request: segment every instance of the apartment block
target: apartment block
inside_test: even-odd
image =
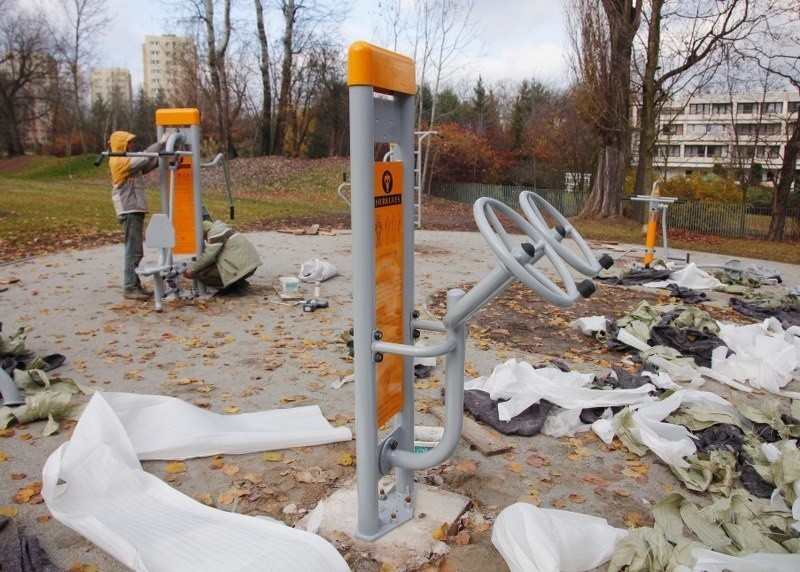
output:
[[[654,169],[661,177],[688,176],[718,168],[747,171],[752,163],[760,163],[763,182],[771,183],[781,166],[787,140],[800,111],[800,95],[794,91],[765,93],[700,95],[665,107],[661,112],[658,123],[659,131],[653,165]]]
[[[143,86],[146,94],[152,98],[157,98],[160,92],[169,103],[183,105],[181,98],[185,96],[184,91],[190,82],[196,60],[196,48],[192,38],[173,35],[163,35],[159,36],[146,36],[145,42],[142,46],[143,66]]]
[[[107,102],[111,102],[117,100],[122,103],[129,104],[132,100],[132,88],[131,75],[129,70],[124,68],[92,68],[90,75],[90,89],[92,102],[100,100]]]

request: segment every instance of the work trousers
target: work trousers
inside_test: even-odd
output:
[[[143,257],[144,223],[145,213],[139,212],[120,215],[118,216],[124,235],[125,256],[124,261],[124,290],[133,290],[141,288],[141,283],[138,275],[135,271]]]

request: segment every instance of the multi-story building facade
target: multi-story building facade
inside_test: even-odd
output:
[[[129,104],[132,100],[132,88],[131,75],[129,70],[124,68],[92,68],[90,76],[90,89],[92,102],[100,100],[107,102],[111,102],[117,100],[121,103]]]
[[[196,59],[196,49],[192,38],[171,35],[146,36],[145,42],[142,46],[143,64],[143,86],[145,93],[148,97],[155,98],[161,94],[169,103],[178,103],[188,83],[190,71],[194,66]]]
[[[719,168],[747,173],[755,162],[759,165],[763,182],[771,183],[782,164],[786,142],[800,111],[800,95],[795,92],[766,93],[699,95],[685,101],[677,102],[662,109],[658,123],[659,130],[653,164],[655,172],[663,178],[686,176]]]

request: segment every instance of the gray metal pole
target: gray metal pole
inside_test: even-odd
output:
[[[351,204],[353,268],[353,308],[355,375],[356,450],[358,461],[356,469],[358,515],[356,535],[363,538],[376,537],[380,527],[378,508],[378,455],[376,374],[371,345],[372,333],[375,329],[375,228],[373,189],[374,178],[373,91],[372,86],[351,86],[349,92],[350,122]]]

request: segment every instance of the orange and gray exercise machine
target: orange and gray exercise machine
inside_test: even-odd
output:
[[[589,279],[576,285],[566,264],[591,277],[614,262],[605,254],[599,262],[574,228],[548,203],[532,192],[521,197],[525,217],[497,200],[484,197],[475,202],[474,213],[479,229],[501,263],[469,291],[453,289],[447,292],[447,313],[441,322],[422,320],[414,307],[414,113],[415,73],[413,60],[361,41],[349,47],[348,64],[351,146],[351,214],[352,228],[356,438],[357,468],[357,537],[371,542],[412,518],[416,499],[414,471],[432,467],[447,461],[459,442],[463,417],[463,391],[467,319],[519,279],[549,303],[567,308],[596,289]],[[444,432],[438,444],[425,453],[414,453],[414,357],[446,357]],[[430,346],[414,345],[422,330],[444,335],[444,341]],[[532,241],[520,244],[503,228],[499,214]],[[552,282],[535,264],[547,258],[556,270],[560,283]],[[392,146],[390,160],[374,160],[387,143]],[[394,469],[394,484],[382,489],[380,481]],[[549,228],[544,218],[556,219],[556,228]],[[578,252],[568,247],[566,238],[578,245]],[[381,440],[378,433],[385,425],[390,427]]]
[[[174,262],[174,254],[195,258],[203,253],[204,246],[202,220],[209,215],[203,207],[201,169],[222,165],[227,189],[230,219],[235,218],[228,170],[224,155],[220,152],[209,163],[201,163],[200,111],[194,108],[181,109],[160,109],[156,111],[155,118],[158,140],[167,132],[168,136],[164,151],[158,153],[144,152],[102,152],[94,164],[98,166],[106,156],[138,157],[159,157],[159,183],[162,212],[152,214],[145,233],[145,245],[159,250],[159,260],[154,266],[141,266],[135,270],[140,276],[153,276],[155,309],[159,312],[163,310],[163,298],[168,295],[182,295],[174,280],[182,274],[188,266],[187,262],[178,263]],[[203,295],[207,292],[203,284],[196,280],[188,295]]]

